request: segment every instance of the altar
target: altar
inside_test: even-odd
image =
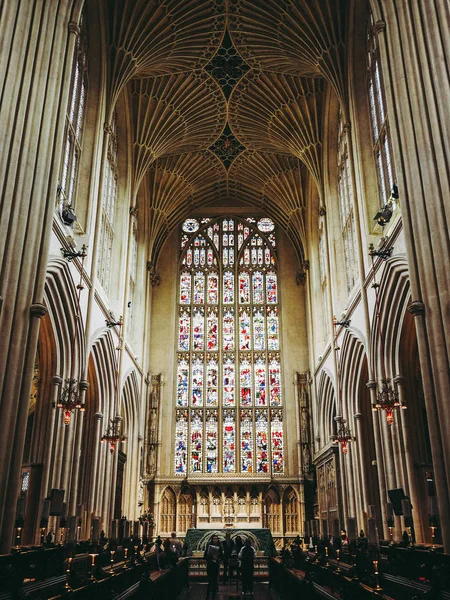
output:
[[[251,539],[252,544],[258,555],[268,557],[277,555],[277,553],[270,529],[264,528],[255,529],[245,528],[208,529],[190,528],[187,532],[184,541],[186,552],[190,556],[203,554],[209,541],[213,534],[217,534],[221,542],[225,541],[226,532],[229,532],[231,539],[235,539],[239,536],[244,542],[247,537]]]

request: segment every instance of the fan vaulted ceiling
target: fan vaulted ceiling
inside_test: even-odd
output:
[[[182,219],[207,206],[242,203],[255,207],[274,219],[287,233],[295,246],[301,265],[305,258],[306,227],[305,180],[310,176],[322,195],[323,100],[325,85],[331,85],[341,102],[344,97],[344,31],[346,0],[169,0],[115,0],[110,17],[111,55],[110,79],[110,106],[112,111],[120,94],[124,91],[131,97],[133,128],[133,172],[134,194],[143,185],[148,186],[151,260],[155,264],[166,237]]]

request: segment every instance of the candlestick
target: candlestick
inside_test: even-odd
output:
[[[373,562],[374,568],[374,573],[376,584],[375,588],[374,589],[378,592],[382,591],[382,589],[379,584],[379,579],[378,564],[378,560],[374,560]]]
[[[20,548],[21,534],[21,527],[17,527],[16,530],[16,547],[17,549]]]
[[[325,550],[326,560],[325,567],[329,567],[330,566],[329,563],[328,559],[329,553],[328,547],[326,545]]]
[[[71,571],[71,565],[72,559],[70,556],[67,560],[66,576],[66,580],[65,585],[64,587],[66,591],[71,591],[72,589],[69,583]]]
[[[393,539],[393,529],[395,529],[391,526],[389,526],[388,529],[389,529],[389,533],[390,539],[389,546],[393,546],[395,545]]]
[[[434,551],[436,547],[434,543],[435,535],[435,533],[436,527],[434,526],[429,527],[431,528],[432,545],[430,549],[430,550]]]
[[[91,578],[90,578],[93,582],[95,579],[94,575],[95,569],[95,557],[98,555],[94,553],[92,553],[91,555],[90,553],[91,559]]]
[[[340,563],[340,550],[338,549],[336,550],[337,562],[337,567],[336,572],[341,572]]]
[[[110,552],[111,559],[110,557],[110,568],[109,572],[111,573],[114,573],[113,564],[114,566],[114,558],[115,552],[116,551],[112,550]]]

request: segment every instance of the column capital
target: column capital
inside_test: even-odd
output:
[[[99,421],[103,419],[103,414],[101,412],[97,412],[94,414],[94,418]]]
[[[357,421],[362,420],[363,415],[361,414],[363,413],[355,413],[353,416],[354,420]]]
[[[80,391],[85,391],[89,388],[90,384],[87,380],[80,380],[79,385],[79,386]]]
[[[74,21],[70,21],[68,24],[68,28],[69,32],[74,34],[77,36],[79,36],[81,32],[79,25],[75,22]]]
[[[376,386],[377,384],[375,380],[369,380],[366,384],[366,386],[370,389],[376,389]]]
[[[381,32],[385,31],[386,27],[386,25],[385,21],[381,20],[378,20],[374,25],[374,30],[377,35]]]
[[[414,317],[424,315],[425,313],[425,306],[423,302],[418,300],[415,300],[408,306],[408,310]]]
[[[400,386],[404,384],[403,383],[405,378],[403,375],[397,374],[393,379],[393,383]]]
[[[61,386],[63,381],[62,377],[56,375],[51,378],[51,383],[56,386]]]
[[[46,307],[46,306],[41,303],[32,303],[30,307],[30,313],[31,317],[36,318],[40,318],[44,317],[47,313],[48,311]]]

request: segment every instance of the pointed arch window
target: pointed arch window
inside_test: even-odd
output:
[[[116,113],[114,113],[112,120],[108,143],[108,150],[104,168],[104,178],[102,198],[102,213],[101,222],[100,245],[98,259],[98,278],[105,291],[109,292],[111,262],[112,256],[112,249],[114,237],[114,230],[115,214],[117,191],[118,171],[117,146],[117,122]]]
[[[86,9],[83,9],[79,25],[79,32],[75,42],[74,59],[70,84],[69,99],[67,107],[65,127],[65,139],[58,191],[59,207],[61,211],[67,207],[75,208],[76,192],[82,145],[82,139],[85,117],[85,108],[88,85],[88,34]]]
[[[388,202],[395,179],[394,167],[392,160],[392,150],[389,129],[389,123],[384,92],[376,24],[368,2],[368,15],[366,33],[366,61],[368,94],[370,109],[370,116],[372,135],[373,152],[377,170],[380,199],[380,206]]]
[[[342,113],[339,109],[338,128],[337,153],[338,185],[338,193],[339,199],[341,232],[343,243],[346,272],[347,292],[349,293],[353,290],[357,277],[357,263],[356,230],[354,212],[354,198],[348,149],[348,129],[344,126]]]
[[[271,219],[227,218],[214,219],[189,219],[183,222],[179,277],[179,319],[177,349],[176,423],[175,434],[175,474],[244,473],[254,476],[284,473],[283,428],[283,399],[281,379],[278,275],[277,270],[275,226]]]

